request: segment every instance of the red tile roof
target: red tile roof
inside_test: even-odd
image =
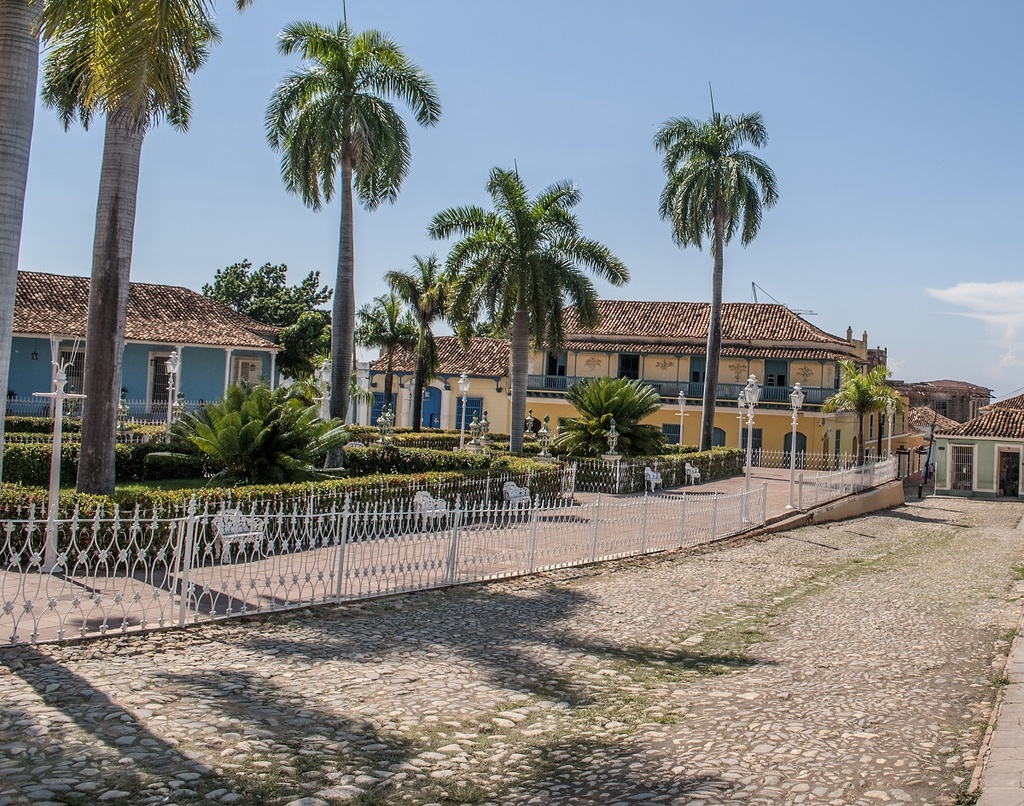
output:
[[[130,286],[125,336],[128,341],[269,350],[278,348],[272,343],[278,328],[260,323],[188,288],[132,282]],[[50,333],[85,338],[86,332],[90,278],[23,271],[18,274],[13,332],[18,335],[46,335]]]
[[[954,428],[945,429],[940,432],[942,436],[955,437],[979,437],[1024,439],[1024,409],[1006,408],[992,408],[987,412],[965,423]]]
[[[593,330],[580,325],[575,305],[566,310],[565,331],[569,340],[580,337],[588,339],[612,337],[618,341],[628,339],[700,343],[706,341],[710,318],[710,303],[601,300],[598,304],[600,320]],[[782,305],[753,303],[724,303],[722,317],[723,343],[778,342],[797,343],[809,347],[813,345],[827,346],[844,354],[853,353],[847,339],[828,333],[814,326]]]
[[[473,338],[467,347],[463,348],[456,336],[436,337],[436,343],[439,361],[438,370],[439,374],[458,375],[464,372],[476,376],[504,377],[509,374],[510,344],[508,340],[488,338]],[[407,373],[415,372],[415,359],[412,354],[400,349],[394,354],[393,371]],[[383,356],[370,364],[372,372],[385,372],[386,362]]]
[[[1024,393],[1004,400],[995,402],[990,405],[988,409],[1009,409],[1024,410]]]
[[[926,406],[917,406],[909,409],[908,416],[908,423],[911,427],[930,431],[934,422],[936,432],[942,432],[954,428],[958,428],[961,424],[956,421],[937,413],[934,409]]]

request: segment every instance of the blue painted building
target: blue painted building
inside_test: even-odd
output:
[[[280,349],[273,341],[278,329],[258,322],[187,288],[132,282],[129,294],[121,385],[136,417],[166,413],[169,384],[168,359],[176,351],[180,362],[176,387],[188,403],[210,402],[222,397],[229,385],[239,381],[277,383],[276,356]],[[7,396],[9,413],[46,413],[47,401],[31,397],[34,392],[52,391],[55,360],[68,366],[68,391],[81,392],[82,373],[89,370],[85,348],[89,278],[19,271]]]

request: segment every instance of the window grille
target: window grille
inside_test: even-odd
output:
[[[974,447],[970,445],[951,445],[951,471],[950,475],[951,481],[951,489],[969,491],[973,489],[974,471]]]

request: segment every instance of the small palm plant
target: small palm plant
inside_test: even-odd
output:
[[[340,420],[323,421],[318,415],[317,408],[308,406],[298,393],[282,388],[272,391],[263,385],[251,388],[241,385],[230,386],[225,398],[181,419],[175,426],[175,435],[203,453],[222,469],[210,483],[224,482],[249,484],[299,481],[325,476],[318,468],[330,450],[344,443],[349,434]]]
[[[637,380],[628,379],[594,378],[580,381],[567,390],[566,399],[579,411],[579,417],[564,423],[554,444],[557,450],[575,456],[598,456],[608,451],[607,434],[613,418],[619,435],[617,451],[626,456],[655,455],[665,452],[665,436],[657,426],[640,424],[642,420],[661,408],[660,397],[654,388]]]

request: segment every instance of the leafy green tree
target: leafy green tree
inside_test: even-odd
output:
[[[225,398],[179,420],[174,427],[174,434],[207,456],[223,470],[214,477],[213,482],[253,484],[298,481],[324,477],[320,468],[328,452],[346,442],[348,432],[340,420],[323,421],[318,412],[303,399],[301,388],[293,392],[282,387],[272,391],[264,386],[249,388],[238,384],[230,386]]]
[[[96,114],[105,114],[105,135],[97,210],[88,311],[82,436],[77,488],[81,492],[113,495],[117,412],[120,394],[126,318],[142,144],[148,129],[164,118],[179,130],[187,130],[191,109],[189,83],[192,75],[204,64],[219,34],[210,17],[211,10],[204,0],[178,0],[162,3],[158,14],[146,3],[111,4],[69,1],[61,3],[66,10],[54,30],[53,43],[44,66],[43,98],[68,128],[76,118],[87,127]],[[138,95],[123,91],[126,82],[132,78],[145,88]]]
[[[596,377],[579,381],[567,390],[566,399],[579,411],[579,417],[564,421],[553,446],[558,450],[573,456],[595,457],[608,452],[607,433],[613,418],[619,435],[617,451],[625,456],[657,455],[664,452],[666,445],[665,437],[661,429],[655,426],[642,424],[642,420],[661,408],[660,396],[654,388],[637,379]]]
[[[583,236],[573,210],[582,196],[571,182],[554,183],[531,201],[518,173],[494,167],[486,186],[493,203],[493,211],[474,206],[447,209],[436,215],[427,231],[435,238],[463,237],[452,246],[447,263],[454,289],[448,316],[462,335],[484,310],[497,327],[511,329],[511,451],[522,452],[530,340],[556,350],[565,342],[562,319],[566,298],[575,304],[582,324],[595,325],[598,318],[597,293],[584,268],[617,286],[629,281],[628,269],[605,245]]]
[[[389,294],[376,297],[372,304],[365,305],[357,312],[356,343],[362,346],[380,349],[386,360],[386,367],[384,381],[384,400],[387,404],[391,399],[393,386],[393,365],[395,352],[400,348],[413,353],[417,343],[417,331],[416,324],[410,312],[404,308],[402,301],[393,291]]]
[[[433,378],[438,364],[438,359],[433,327],[437,320],[446,314],[448,287],[447,280],[442,275],[436,256],[432,254],[428,257],[414,256],[414,267],[409,271],[393,271],[385,273],[385,280],[391,285],[398,297],[410,307],[416,323],[417,340],[415,346],[416,365],[414,376],[412,426],[414,432],[421,431],[422,411],[422,398],[424,384]]]
[[[312,311],[330,300],[333,292],[326,286],[320,287],[320,273],[313,270],[297,285],[288,285],[286,264],[273,265],[268,262],[254,271],[248,259],[216,271],[213,283],[203,285],[202,294],[260,322],[279,327],[294,326],[303,314]]]
[[[660,198],[660,217],[672,222],[673,240],[682,247],[694,245],[701,249],[705,235],[711,237],[714,264],[700,443],[700,450],[711,449],[721,352],[722,289],[725,246],[739,230],[743,246],[749,244],[757,234],[761,222],[762,208],[774,205],[778,197],[775,175],[764,161],[742,147],[748,144],[760,148],[768,141],[760,112],[735,117],[714,113],[707,122],[686,118],[672,118],[661,126],[654,139],[655,148],[664,154],[662,165],[668,177]]]
[[[334,29],[309,22],[294,22],[280,33],[279,50],[283,55],[300,54],[305,64],[286,78],[275,91],[266,114],[267,137],[272,148],[282,154],[281,171],[286,188],[314,210],[333,199],[340,171],[341,232],[332,320],[332,370],[330,411],[335,418],[347,416],[349,382],[353,362],[355,321],[353,191],[370,211],[385,201],[394,202],[412,159],[406,126],[389,98],[401,101],[410,107],[419,125],[436,125],[441,111],[433,81],[385,34],[372,30],[356,33],[340,22]]]
[[[283,373],[292,378],[300,378],[313,375],[320,366],[319,355],[329,354],[331,333],[329,317],[326,311],[316,310],[303,312],[294,324],[281,328],[278,334],[278,342],[283,349],[278,357],[278,363]]]
[[[884,412],[890,404],[896,413],[901,413],[904,409],[904,402],[896,390],[886,382],[891,374],[887,367],[880,365],[875,367],[866,373],[862,373],[857,365],[851,361],[839,361],[843,379],[839,390],[822,404],[823,412],[849,412],[857,415],[858,421],[857,464],[862,465],[865,459],[864,422],[867,415]]]

